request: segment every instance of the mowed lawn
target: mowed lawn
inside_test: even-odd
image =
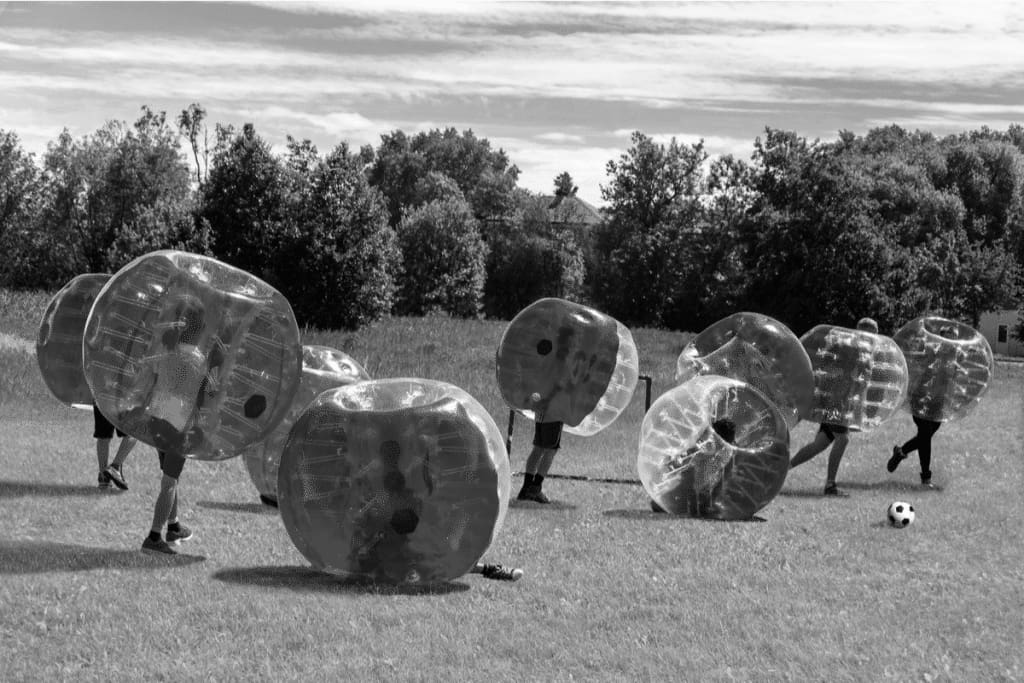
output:
[[[138,551],[151,518],[159,477],[154,449],[140,444],[125,465],[130,491],[98,493],[91,414],[58,405],[39,378],[32,342],[47,296],[0,293],[0,680],[839,680],[1024,680],[1024,364],[998,363],[993,385],[975,414],[941,428],[934,440],[933,470],[941,491],[919,490],[915,455],[890,476],[884,466],[893,445],[913,435],[910,417],[901,412],[873,433],[854,435],[838,477],[850,498],[823,498],[825,455],[790,473],[782,493],[751,522],[729,523],[673,518],[651,513],[643,489],[635,484],[552,479],[544,485],[554,505],[512,505],[503,529],[484,559],[524,568],[524,579],[508,584],[470,575],[430,589],[350,586],[312,570],[291,543],[275,510],[261,505],[241,460],[188,463],[181,479],[182,520],[197,532],[178,558],[153,557]],[[509,418],[494,382],[494,352],[505,323],[438,318],[385,320],[356,333],[306,332],[304,342],[336,346],[362,362],[374,377],[416,376],[453,382],[479,398],[504,432]],[[636,442],[643,411],[642,383],[627,414],[594,438],[565,436],[553,472],[635,480]],[[642,372],[653,378],[654,397],[669,389],[675,360],[688,335],[636,329]],[[916,524],[900,531],[885,526],[885,509],[892,500],[910,501],[918,511]],[[517,419],[511,466],[521,471],[533,426]],[[793,433],[793,450],[811,439],[816,426],[801,423]]]

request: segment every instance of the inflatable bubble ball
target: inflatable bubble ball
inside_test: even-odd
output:
[[[497,380],[502,397],[513,410],[538,422],[562,422],[566,432],[589,437],[610,425],[630,403],[639,375],[638,355],[631,333],[618,321],[589,307],[558,298],[545,298],[535,302],[518,313],[505,329],[498,346],[496,362]]]
[[[756,313],[742,312],[728,316],[708,327],[690,341],[678,358],[675,381],[680,384],[698,375],[717,375],[733,378],[750,384],[766,395],[783,412],[790,429],[800,421],[800,415],[808,413],[813,402],[814,384],[811,362],[798,337],[785,325],[771,317]]]
[[[349,579],[394,584],[443,582],[460,576],[472,569],[499,532],[508,508],[511,479],[508,457],[500,430],[485,409],[470,395],[454,385],[425,379],[401,378],[363,381],[321,393],[298,418],[286,442],[279,469],[278,502],[283,523],[296,548],[317,569]]]
[[[811,360],[814,378],[814,399],[810,409],[802,418],[815,423],[825,423],[848,427],[854,431],[869,431],[888,419],[900,405],[905,397],[908,378],[907,365],[902,352],[891,338],[870,332],[829,325],[817,325],[801,337],[801,342]]]
[[[262,498],[269,502],[277,502],[277,480],[281,458],[287,437],[295,421],[311,402],[323,391],[370,379],[369,375],[364,368],[347,354],[327,346],[305,345],[302,349],[302,376],[290,408],[282,420],[267,437],[244,450],[243,459],[250,477]]]
[[[92,409],[92,395],[83,371],[83,336],[88,315],[97,295],[111,276],[107,274],[84,274],[75,277],[61,288],[48,303],[41,320],[36,341],[36,357],[44,383],[58,400],[70,406]]]
[[[935,422],[942,422],[960,419],[976,407],[988,388],[994,369],[994,357],[989,343],[976,329],[962,323],[937,316],[922,316],[909,321],[893,337],[905,356],[909,375],[906,407],[916,417]]]
[[[85,376],[99,409],[116,427],[157,449],[204,460],[221,460],[238,455],[247,446],[266,437],[283,418],[291,406],[301,375],[302,354],[298,329],[292,310],[282,294],[255,276],[211,258],[167,249],[139,257],[118,271],[98,294],[85,327],[83,358]]]
[[[731,378],[701,374],[661,395],[649,409],[642,423],[637,464],[641,482],[650,497],[667,512],[688,516],[731,520],[748,519],[770,502],[782,488],[789,466],[789,430],[784,415],[767,396],[749,384]]]

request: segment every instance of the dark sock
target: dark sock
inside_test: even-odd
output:
[[[534,483],[534,479],[535,475],[528,473],[524,473],[524,487],[530,486]]]
[[[168,523],[167,527],[168,531],[179,532],[180,530],[180,523],[176,521],[172,523]]]
[[[151,541],[156,542],[161,540],[161,536],[160,532],[156,531],[150,531],[148,538]]]
[[[538,475],[534,475],[533,484],[539,489],[541,486],[544,479],[543,475],[536,474]]]

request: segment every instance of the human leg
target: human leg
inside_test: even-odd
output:
[[[171,554],[177,552],[160,537],[164,525],[173,521],[176,527],[181,528],[177,521],[177,483],[184,465],[185,457],[180,455],[158,451],[162,475],[161,474],[160,490],[155,501],[153,518],[150,532],[143,544],[143,550],[147,550]],[[169,542],[182,539],[175,539],[169,528],[168,537]]]
[[[118,432],[121,437],[118,449],[112,462],[105,471],[110,481],[114,483],[117,487],[123,490],[127,490],[128,486],[122,471],[122,465],[127,456],[135,446],[136,440],[131,437]]]
[[[930,465],[931,461],[931,440],[935,433],[942,424],[914,417],[914,420],[918,427],[918,435],[919,443],[918,450],[921,472],[921,478],[922,484],[930,485],[931,475]]]
[[[819,430],[812,442],[799,449],[790,462],[790,469],[808,461],[826,449],[833,440],[825,430]]]
[[[556,453],[560,446],[560,439],[563,426],[561,422],[536,423],[532,450],[529,455],[524,470],[524,484],[517,497],[518,500],[527,500],[542,503],[547,503],[551,501],[542,493],[542,483],[550,468]]]
[[[830,451],[828,460],[826,486],[825,491],[826,495],[845,495],[836,485],[836,479],[839,466],[848,444],[849,440],[848,434],[836,434]]]

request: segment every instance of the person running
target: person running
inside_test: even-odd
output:
[[[917,428],[916,434],[909,440],[901,446],[897,445],[893,447],[892,455],[886,464],[888,472],[893,473],[907,456],[917,449],[920,465],[920,479],[922,487],[929,489],[937,488],[932,484],[932,474],[930,469],[931,457],[931,439],[940,427],[942,423],[914,416],[913,421]]]
[[[719,510],[719,498],[724,488],[725,480],[731,472],[732,464],[731,453],[728,460],[723,464],[719,462],[715,452],[702,451],[702,445],[695,445],[675,458],[686,463],[687,469],[680,479],[676,489],[689,494],[686,499],[687,505],[686,514],[692,517],[713,517]],[[736,426],[732,419],[720,417],[711,423],[711,429],[729,445],[735,446],[736,436]],[[665,509],[652,498],[650,505],[652,511],[658,513],[667,513]]]
[[[849,494],[837,487],[836,480],[839,466],[849,443],[849,428],[842,425],[826,423],[822,423],[813,441],[800,449],[794,456],[790,462],[790,470],[810,460],[822,452],[831,445],[828,461],[824,495],[831,496],[845,497]],[[878,325],[873,319],[865,317],[860,319],[856,325],[856,329],[876,334],[878,333]]]
[[[94,437],[96,441],[96,452],[99,471],[98,478],[98,489],[109,490],[112,482],[120,490],[127,490],[128,486],[122,471],[122,466],[125,460],[138,441],[117,428],[102,414],[94,402],[93,406],[94,420]],[[111,441],[115,434],[121,439],[113,461],[108,464],[110,452]]]

